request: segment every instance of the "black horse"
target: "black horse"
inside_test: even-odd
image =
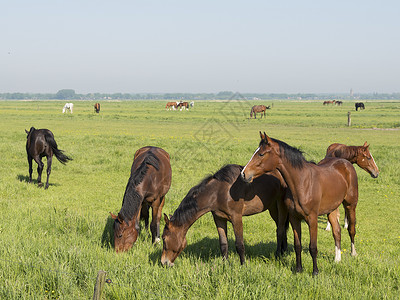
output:
[[[38,173],[38,177],[37,181],[39,186],[42,186],[41,177],[44,165],[42,161],[42,157],[46,156],[47,160],[47,178],[45,188],[46,190],[49,186],[49,178],[51,170],[52,159],[53,153],[62,164],[66,164],[71,158],[64,154],[62,150],[58,149],[57,144],[51,131],[47,129],[36,129],[33,127],[31,127],[29,133],[26,129],[25,131],[27,134],[27,141],[26,145],[27,155],[29,166],[29,182],[32,182],[32,158],[38,165],[37,171]]]
[[[363,109],[365,109],[364,103],[360,102],[356,103],[355,104],[355,108],[357,112],[358,108]]]

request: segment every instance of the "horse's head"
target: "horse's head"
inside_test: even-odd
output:
[[[109,213],[114,220],[114,246],[116,253],[121,252],[128,251],[133,245],[137,239],[138,235],[138,227],[137,229],[134,221],[128,222],[125,221],[120,214],[116,215]]]
[[[280,152],[278,143],[275,142],[264,133],[263,135],[260,130],[260,134],[261,140],[259,146],[254,153],[250,160],[244,168],[241,173],[241,175],[244,181],[249,182],[267,172],[274,170],[277,166],[279,162],[279,156]]]
[[[162,253],[161,260],[162,265],[173,266],[175,260],[179,255],[183,251],[187,244],[186,237],[184,230],[180,230],[171,223],[166,214],[164,214],[164,219],[166,224],[164,230],[162,237],[163,241],[163,249]]]
[[[357,162],[356,160],[357,165],[369,173],[373,178],[377,178],[379,174],[379,170],[372,155],[369,150],[369,146],[366,141],[363,146],[358,149],[357,158]]]

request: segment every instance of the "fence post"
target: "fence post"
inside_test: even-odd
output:
[[[348,120],[347,124],[350,128],[351,124],[351,113],[349,110],[348,115]]]
[[[94,286],[94,291],[93,300],[102,300],[102,296],[103,290],[105,284],[106,276],[106,272],[101,270],[98,273],[95,288]]]

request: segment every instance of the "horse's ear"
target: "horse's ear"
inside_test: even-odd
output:
[[[166,224],[166,226],[168,226],[170,221],[167,215],[164,213],[164,220]]]
[[[261,140],[264,140],[265,138],[265,131],[263,136],[263,133],[260,131],[259,130]]]
[[[270,144],[271,140],[270,137],[267,136],[265,132],[264,131],[265,139],[267,144]]]
[[[368,142],[366,140],[363,146],[364,148],[368,148],[370,146],[366,143]]]
[[[29,134],[29,130],[28,132],[25,128],[25,132],[28,134]]]
[[[113,214],[114,213],[109,212],[112,218],[113,219],[115,220],[119,217]]]

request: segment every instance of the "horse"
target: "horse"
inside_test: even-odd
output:
[[[170,109],[176,110],[177,108],[177,103],[175,102],[168,102],[166,105],[166,110],[172,110]]]
[[[66,103],[63,108],[62,112],[64,113],[68,111],[69,110],[72,115],[73,111],[73,103]]]
[[[286,231],[288,227],[287,210],[283,203],[286,189],[283,179],[277,171],[267,175],[260,176],[249,185],[242,180],[240,176],[243,166],[231,164],[223,167],[213,175],[206,177],[197,185],[191,188],[170,219],[164,214],[165,225],[162,237],[163,241],[163,249],[161,259],[163,265],[173,266],[175,260],[186,246],[186,234],[193,223],[206,213],[211,211],[218,231],[221,254],[226,260],[228,256],[227,221],[232,223],[236,241],[236,250],[239,255],[241,264],[245,264],[242,216],[248,216],[268,210],[277,227],[277,246],[276,255],[278,256],[287,250],[287,242]]]
[[[194,106],[194,101],[191,101],[189,105],[190,105],[191,108],[195,107]]]
[[[361,109],[365,109],[365,107],[364,103],[360,102],[356,102],[358,103],[355,103],[355,108],[356,112],[359,108]]]
[[[29,182],[32,183],[32,174],[33,170],[32,165],[32,159],[38,164],[37,173],[38,171],[38,186],[42,186],[41,177],[44,166],[44,164],[42,161],[42,157],[46,156],[47,160],[47,177],[45,187],[46,190],[49,186],[49,178],[51,171],[52,158],[53,153],[59,161],[64,164],[73,159],[65,155],[63,150],[59,150],[53,134],[50,130],[46,129],[36,129],[32,126],[28,132],[25,128],[25,132],[27,133],[27,140],[26,145],[27,157],[29,165]]]
[[[150,225],[150,229],[152,236],[152,242],[156,243],[160,241],[160,231],[159,226],[166,195],[171,185],[171,173],[170,156],[166,151],[160,148],[150,146],[146,146],[136,151],[131,169],[131,174],[126,187],[121,209],[118,215],[110,214],[114,221],[114,247],[116,252],[128,251],[136,241],[140,231],[140,222],[141,212],[148,221],[148,208],[152,206],[152,220]]]
[[[334,103],[338,106],[342,106],[343,102],[344,101],[337,101]]]
[[[313,275],[318,275],[317,258],[318,215],[328,214],[328,218],[332,225],[332,231],[335,242],[335,261],[339,262],[341,258],[341,240],[340,227],[337,218],[337,208],[342,203],[348,214],[349,224],[348,230],[351,242],[351,256],[357,255],[354,244],[355,230],[356,208],[358,200],[358,183],[357,174],[353,166],[349,161],[339,158],[327,158],[318,165],[305,159],[301,151],[279,140],[271,138],[260,132],[261,140],[258,147],[249,161],[240,173],[245,181],[250,182],[264,173],[277,170],[281,173],[290,190],[291,197],[285,198],[285,203],[289,211],[289,220],[293,229],[296,258],[296,272],[302,272],[301,251],[301,220],[305,220],[309,227],[310,239],[309,249],[313,262]]]
[[[372,155],[369,150],[369,146],[366,141],[363,146],[349,146],[342,144],[335,143],[330,145],[327,149],[325,158],[332,157],[337,157],[342,158],[347,160],[353,164],[357,164],[361,168],[371,175],[372,178],[377,178],[379,174],[379,170]],[[344,226],[347,230],[348,226],[347,216],[345,216],[345,224]],[[331,226],[328,220],[326,230],[331,231]],[[340,215],[338,211],[338,219]]]
[[[100,103],[96,103],[94,106],[94,109],[96,113],[99,113],[100,111]]]
[[[180,101],[181,102],[177,102],[177,108],[181,107],[180,108],[181,112],[182,110],[183,109],[189,110],[189,104],[188,102],[184,102]]]
[[[261,113],[261,119],[264,114],[264,118],[266,115],[266,109],[270,109],[270,106],[260,105],[255,105],[251,108],[250,117],[251,118],[252,118],[254,112],[254,117],[256,120],[256,113]]]
[[[324,100],[323,105],[335,104],[336,102],[336,100],[330,100],[329,101],[325,101]]]

